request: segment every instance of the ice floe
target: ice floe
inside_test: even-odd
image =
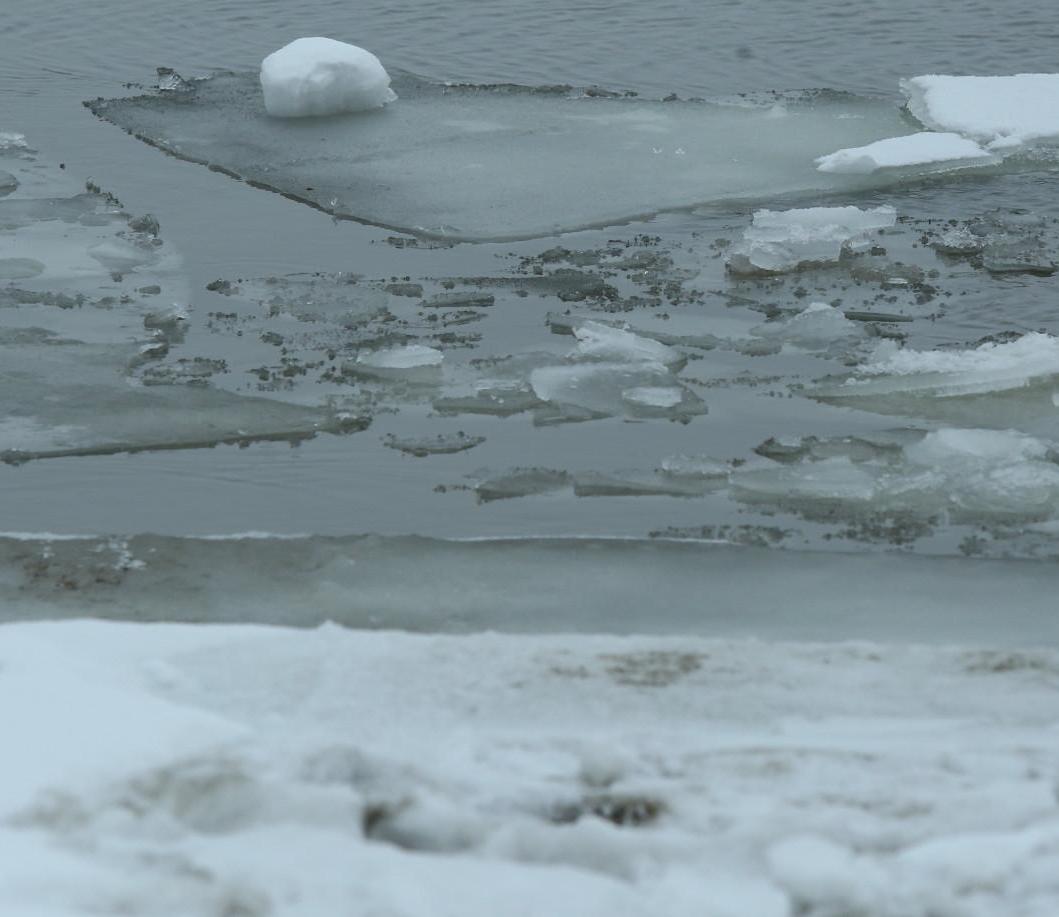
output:
[[[909,110],[922,123],[933,130],[958,132],[988,145],[989,149],[1001,151],[1033,141],[1059,139],[1059,73],[1035,73],[1004,76],[974,76],[922,75],[901,81],[901,87],[907,98]]]
[[[843,340],[858,339],[866,337],[865,323],[848,320],[842,310],[825,303],[815,302],[790,318],[760,325],[750,330],[753,335],[786,343],[810,350],[823,349]]]
[[[854,174],[868,174],[879,170],[926,165],[936,166],[940,169],[964,168],[968,166],[988,164],[996,161],[996,157],[981,147],[976,142],[956,133],[946,132],[920,132],[914,134],[884,139],[862,147],[839,150],[816,160],[817,170],[824,172]]]
[[[744,231],[742,243],[734,247],[727,260],[729,270],[737,274],[778,273],[813,264],[824,264],[838,261],[844,249],[868,236],[895,225],[897,214],[893,206],[881,206],[867,210],[851,206],[841,207],[819,207],[781,211],[759,210],[754,212],[751,226]]]
[[[313,121],[270,118],[263,105],[256,75],[222,74],[189,83],[185,91],[89,103],[94,112],[173,155],[219,168],[227,173],[306,202],[331,214],[426,235],[472,240],[526,238],[615,223],[720,200],[762,199],[798,192],[829,192],[864,182],[815,170],[813,160],[838,148],[858,146],[908,130],[899,112],[885,101],[827,94],[795,94],[786,102],[786,118],[770,117],[767,109],[689,101],[653,101],[617,94],[548,87],[438,85],[406,74],[393,74],[400,101],[382,115]]]
[[[381,107],[397,98],[390,86],[390,78],[378,58],[370,52],[358,46],[323,37],[307,37],[297,39],[266,57],[261,64],[260,79],[266,111],[273,117],[290,118],[331,115],[369,110]]]

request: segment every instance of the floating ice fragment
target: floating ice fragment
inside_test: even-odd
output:
[[[774,339],[808,349],[826,348],[835,341],[850,338],[863,337],[866,332],[863,324],[849,320],[841,310],[822,302],[814,302],[801,312],[787,320],[762,324],[750,330],[752,334],[759,337]]]
[[[15,176],[8,172],[0,170],[0,197],[5,196],[16,190],[19,184],[18,180]]]
[[[940,396],[968,394],[1024,387],[1035,379],[1059,375],[1059,339],[1045,333],[1030,333],[1014,341],[997,343],[987,342],[973,349],[920,351],[909,349],[896,349],[889,345],[880,345],[875,358],[859,368],[856,376],[846,381],[844,385],[851,395],[873,387],[873,380],[888,380],[891,385],[906,390],[918,390]]]
[[[743,243],[733,249],[728,259],[728,269],[737,274],[774,273],[792,270],[807,264],[836,262],[844,247],[865,234],[894,226],[897,212],[892,206],[882,206],[867,210],[848,205],[843,207],[821,207],[781,211],[759,210],[754,213],[751,226],[745,231]]]
[[[577,350],[580,355],[591,358],[614,361],[641,362],[654,362],[669,367],[682,366],[687,359],[676,350],[663,344],[623,329],[593,321],[586,321],[572,329],[578,341]]]
[[[343,365],[343,370],[353,375],[360,375],[383,379],[405,380],[411,382],[431,382],[438,379],[444,355],[442,351],[424,345],[413,344],[381,349],[359,354],[355,361]]]
[[[654,362],[625,363],[602,362],[539,367],[530,373],[530,382],[536,396],[543,401],[572,406],[605,415],[628,415],[632,417],[662,417],[684,421],[707,412],[706,405],[695,395],[679,383],[677,379],[663,364]]]
[[[26,279],[38,276],[44,272],[46,266],[41,262],[32,258],[0,258],[0,280],[15,280]]]
[[[157,260],[157,255],[151,248],[135,245],[117,238],[113,238],[93,245],[88,249],[88,253],[91,257],[108,270],[124,273],[141,266],[153,263]]]
[[[354,45],[322,37],[299,38],[266,57],[261,66],[260,77],[266,111],[273,117],[297,117],[322,116],[376,109],[398,98],[390,87],[390,78],[377,57],[369,51]]]
[[[934,130],[959,132],[989,145],[990,149],[1005,149],[1035,140],[1059,138],[1059,74],[1036,73],[1005,76],[971,76],[923,75],[901,81],[901,88],[907,97],[909,110],[921,123]]]
[[[918,132],[914,134],[880,140],[862,147],[843,149],[816,159],[817,169],[822,172],[853,174],[869,174],[881,169],[926,165],[933,165],[943,170],[989,164],[996,161],[995,157],[972,140],[955,133]]]
[[[707,456],[674,455],[663,459],[660,466],[663,474],[673,477],[706,478],[724,479],[728,477],[730,470],[729,464]]]

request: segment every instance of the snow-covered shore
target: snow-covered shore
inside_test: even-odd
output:
[[[0,785],[0,913],[56,917],[94,913],[211,915],[693,915],[1044,915],[1059,912],[1059,695],[1059,651],[645,637],[468,635],[436,636],[346,630],[330,625],[311,630],[240,626],[157,625],[71,621],[0,625],[0,726],[4,736],[3,781]]]

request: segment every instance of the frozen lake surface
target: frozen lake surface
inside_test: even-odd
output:
[[[498,893],[514,913],[697,914],[906,917],[1057,913],[1056,561],[1059,556],[1059,155],[1053,125],[1059,30],[1050,4],[749,2],[387,4],[364,9],[322,0],[293,13],[287,1],[49,3],[5,13],[0,48],[0,728],[14,751],[0,771],[0,911],[23,914],[400,915],[495,914]],[[256,75],[262,58],[301,35],[327,35],[374,51],[400,96],[381,111],[287,121],[266,117]],[[1045,74],[981,85],[926,76]]]

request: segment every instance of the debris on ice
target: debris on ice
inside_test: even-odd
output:
[[[370,52],[358,46],[322,37],[307,37],[298,39],[267,56],[262,62],[260,76],[266,110],[273,117],[296,117],[323,116],[377,109],[398,98],[390,87],[390,78],[378,58]]]
[[[884,169],[923,165],[934,165],[946,169],[982,165],[995,162],[996,158],[974,141],[956,133],[926,131],[909,135],[884,139],[861,147],[842,149],[815,160],[819,172],[855,174],[867,174]]]
[[[934,130],[958,132],[988,145],[990,150],[1002,150],[1037,140],[1059,138],[1059,74],[1035,73],[1004,76],[973,76],[923,75],[901,81],[901,87],[907,98],[909,111],[925,126]]]

